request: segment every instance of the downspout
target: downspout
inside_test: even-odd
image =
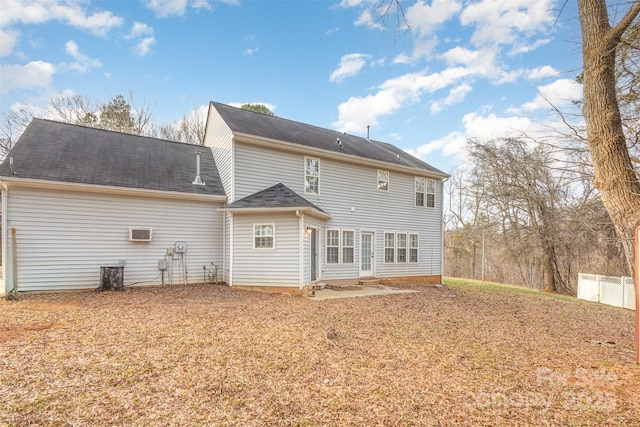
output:
[[[11,231],[11,258],[12,262],[11,265],[12,273],[11,271],[12,281],[12,288],[11,292],[18,292],[17,257],[17,251],[16,232],[16,228],[12,226]]]
[[[444,183],[449,180],[449,177],[442,179],[441,188],[441,241],[440,245],[441,259],[441,284],[443,284],[444,280],[445,263],[444,250],[445,224],[444,221],[444,207],[443,198],[442,194],[444,193]]]
[[[8,196],[9,190],[6,184],[2,182],[2,192],[1,196],[2,210],[1,233],[2,266],[2,277],[5,279],[4,288],[0,290],[0,294],[9,292],[13,289],[10,286],[10,269],[8,262],[10,258],[8,254],[8,238],[7,234],[8,226]]]
[[[295,214],[299,219],[299,281],[300,285],[299,286],[301,290],[304,288],[304,254],[305,238],[304,219],[304,215],[300,213],[300,211],[296,209]]]
[[[233,269],[234,261],[233,263],[234,249],[234,232],[233,234],[234,228],[234,215],[230,211],[230,227],[229,234],[230,232],[229,262],[229,286],[233,286]]]

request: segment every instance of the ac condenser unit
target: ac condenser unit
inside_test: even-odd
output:
[[[131,226],[133,227],[129,227],[129,240],[134,241],[143,242],[152,240],[152,233],[153,229],[150,227],[135,227]]]

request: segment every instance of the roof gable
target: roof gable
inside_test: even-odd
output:
[[[242,109],[215,102],[210,102],[233,133],[245,134],[310,147],[336,153],[389,163],[391,165],[413,168],[427,173],[439,175],[446,178],[447,174],[391,144],[360,137],[340,132]]]
[[[7,177],[73,183],[133,188],[207,195],[225,195],[211,151],[208,147],[186,144],[41,119],[33,119],[0,167],[0,176]],[[196,172],[196,154],[201,151],[201,177],[205,185],[192,185]],[[13,157],[13,175],[9,163],[9,157]]]

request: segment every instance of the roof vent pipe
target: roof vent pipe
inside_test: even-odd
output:
[[[370,141],[370,125],[367,125],[367,141]]]
[[[9,164],[11,172],[12,175],[15,176],[14,161],[13,156],[10,156],[9,160]]]
[[[201,179],[200,175],[201,167],[201,152],[197,150],[196,155],[196,176],[192,184],[197,185],[205,185],[205,182]]]

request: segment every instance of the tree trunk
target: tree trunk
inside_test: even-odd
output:
[[[616,95],[615,62],[616,48],[624,31],[628,28],[640,11],[640,0],[634,1],[627,13],[615,27],[610,27],[606,0],[578,0],[578,4],[583,41],[584,85],[584,103],[583,112],[587,128],[588,143],[595,174],[594,186],[600,191],[603,203],[622,242],[629,272],[632,276],[634,271],[634,230],[640,223],[640,183],[631,161],[625,139]]]

